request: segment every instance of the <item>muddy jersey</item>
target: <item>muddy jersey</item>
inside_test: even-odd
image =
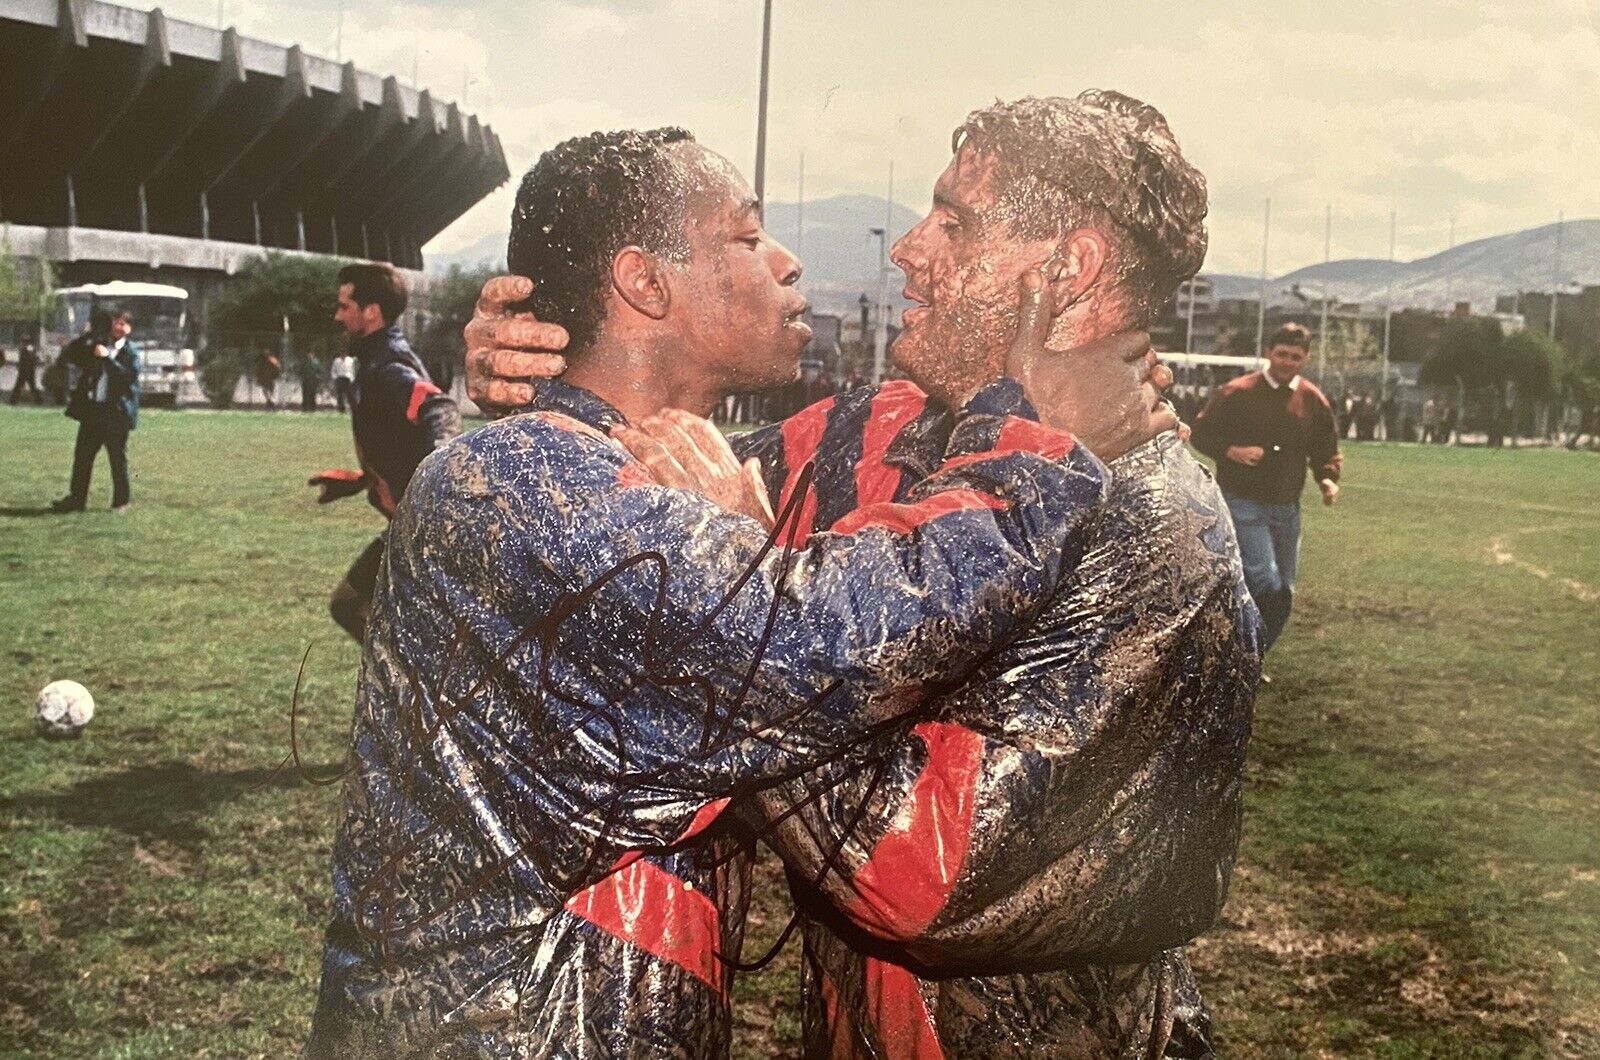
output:
[[[785,859],[805,918],[804,997],[807,1055],[817,1057],[1132,1057],[1206,1055],[1206,1023],[1181,946],[1210,926],[1224,899],[1239,834],[1243,760],[1260,660],[1258,617],[1245,589],[1230,520],[1209,474],[1169,432],[1113,462],[1107,507],[1080,562],[1071,566],[1040,616],[991,653],[971,677],[869,747],[761,795],[771,841]],[[953,418],[907,382],[835,397],[739,442],[740,457],[761,456],[775,504],[798,504],[819,533],[857,507],[898,496],[938,459]],[[810,464],[817,474],[810,496],[796,500],[797,470]]]
[[[309,1055],[316,1057],[715,1057],[728,1051],[728,968],[720,956],[738,950],[743,872],[725,849],[720,816],[725,806],[867,745],[968,672],[1035,615],[1086,547],[1103,505],[1105,469],[1068,436],[1034,423],[1014,384],[986,390],[955,420],[926,480],[787,549],[755,521],[726,512],[694,493],[663,488],[605,432],[622,417],[592,393],[551,382],[532,411],[471,432],[421,462],[394,520],[364,654],[343,812],[333,858],[334,904]]]

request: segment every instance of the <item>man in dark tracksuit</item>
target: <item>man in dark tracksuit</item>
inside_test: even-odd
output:
[[[140,360],[137,348],[128,338],[133,326],[130,314],[96,310],[92,316],[90,330],[70,343],[61,355],[78,374],[65,414],[79,422],[68,496],[51,503],[56,512],[82,511],[86,507],[94,461],[101,447],[106,450],[113,482],[112,512],[126,512],[132,498],[127,459],[128,434],[138,426]]]
[[[408,303],[405,280],[388,264],[362,264],[346,265],[338,274],[339,290],[335,318],[350,334],[350,352],[359,362],[352,394],[352,429],[360,471],[329,470],[312,477],[310,484],[322,487],[318,502],[325,503],[366,490],[370,503],[388,519],[392,517],[415,468],[428,453],[460,433],[460,415],[454,401],[436,387],[396,323]],[[330,610],[336,622],[358,641],[362,640],[384,549],[384,537],[380,534],[359,556],[331,597]]]

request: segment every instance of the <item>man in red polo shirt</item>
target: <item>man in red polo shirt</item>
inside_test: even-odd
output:
[[[1310,333],[1301,325],[1289,323],[1273,332],[1265,352],[1267,368],[1232,381],[1219,389],[1195,421],[1191,443],[1217,462],[1217,478],[1233,518],[1247,584],[1263,619],[1264,649],[1269,649],[1283,631],[1291,610],[1301,531],[1299,502],[1308,470],[1316,480],[1325,506],[1337,500],[1342,460],[1333,410],[1323,392],[1299,374],[1309,358]]]

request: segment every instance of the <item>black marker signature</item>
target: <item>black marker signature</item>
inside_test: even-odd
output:
[[[795,525],[813,488],[814,466],[808,462],[761,548],[713,608],[682,636],[668,638],[666,592],[673,567],[662,553],[647,550],[619,562],[578,591],[562,593],[541,617],[527,625],[456,700],[444,695],[462,652],[469,648],[469,631],[459,619],[432,696],[409,668],[410,700],[400,704],[401,725],[419,746],[430,744],[441,728],[474,705],[492,682],[515,691],[521,678],[508,664],[509,657],[533,643],[540,652],[538,692],[578,710],[576,720],[551,732],[544,742],[507,760],[529,768],[594,722],[609,731],[615,766],[593,779],[600,798],[568,786],[562,790],[566,814],[600,822],[582,865],[564,874],[540,844],[520,842],[458,885],[431,909],[417,911],[403,921],[397,916],[403,868],[431,839],[453,827],[471,807],[465,799],[427,807],[432,823],[390,846],[380,866],[351,897],[357,912],[357,931],[392,963],[394,942],[467,902],[520,863],[530,867],[559,893],[571,894],[617,870],[602,863],[623,814],[621,806],[629,792],[658,785],[672,765],[655,770],[635,769],[617,713],[642,689],[689,691],[703,704],[696,753],[707,758],[749,739],[782,748],[784,731],[813,712],[841,685],[837,679],[787,712],[753,725],[742,710],[765,659],[795,556],[792,541],[810,531]],[[641,665],[624,687],[593,703],[561,687],[553,671],[567,626],[612,581],[638,568],[655,575],[655,599],[634,647]],[[760,569],[780,540],[785,540],[774,577],[774,595],[748,666],[726,699],[709,673],[673,672]],[[887,769],[881,755],[877,761],[855,765],[819,788],[802,779],[807,796],[759,827],[758,838],[869,768],[871,780],[810,884],[820,886],[862,818]],[[878,723],[805,766],[814,770],[841,760],[858,746],[909,725],[904,716]],[[290,760],[306,782],[323,786],[339,782],[354,766],[350,763],[333,776],[315,776],[303,767],[298,744],[298,697],[306,661],[304,657],[290,710]],[[779,954],[799,919],[794,915],[769,951],[750,963],[718,952],[718,960],[737,971],[758,971]],[[629,849],[645,855],[668,855],[692,848],[708,849],[709,837],[700,834],[675,843],[633,844]],[[421,806],[416,774],[402,771],[396,778],[404,803]],[[509,771],[489,770],[476,778],[491,794],[503,793]],[[753,794],[757,785],[733,784],[734,790],[695,791],[707,801]],[[736,847],[714,859],[712,872],[745,853]],[[422,703],[435,704],[431,725],[422,717]],[[550,720],[546,714],[527,721],[533,729]],[[533,696],[520,696],[518,701],[531,711]]]

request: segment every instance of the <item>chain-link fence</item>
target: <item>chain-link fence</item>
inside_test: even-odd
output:
[[[332,375],[334,361],[346,353],[350,342],[344,334],[281,332],[215,331],[208,335],[197,357],[198,366],[180,393],[180,404],[205,403],[217,408],[335,409],[342,405]],[[419,353],[435,382],[460,400],[464,398],[458,355],[429,358],[424,351]]]

